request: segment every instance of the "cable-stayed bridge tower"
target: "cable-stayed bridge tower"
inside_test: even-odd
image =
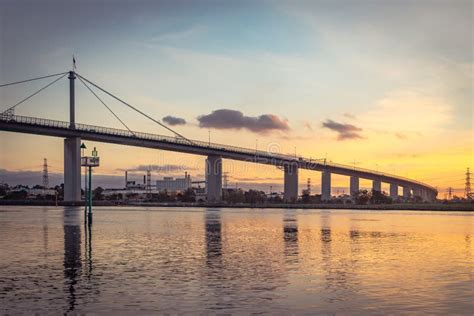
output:
[[[64,201],[70,203],[75,203],[81,201],[81,157],[80,153],[81,139],[80,137],[72,137],[64,139]],[[75,120],[75,83],[76,75],[74,71],[69,71],[69,118],[70,116],[69,125],[69,129],[75,129],[76,125]]]

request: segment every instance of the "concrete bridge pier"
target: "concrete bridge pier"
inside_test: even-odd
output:
[[[394,202],[397,198],[398,200],[398,185],[396,184],[391,183],[390,186],[390,196]]]
[[[420,198],[422,197],[422,193],[421,188],[417,187],[416,187],[414,188],[413,189],[413,197],[420,197]]]
[[[206,161],[206,182],[207,200],[210,202],[218,202],[222,200],[222,157],[218,155],[209,155]]]
[[[322,171],[321,186],[321,200],[324,201],[329,201],[331,198],[331,174],[329,171],[325,170]]]
[[[421,197],[423,202],[432,200],[430,199],[428,191],[422,189],[421,192]]]
[[[435,202],[436,200],[436,198],[437,194],[433,192],[427,192],[428,201],[431,202]]]
[[[405,199],[409,199],[411,196],[411,188],[409,187],[404,186],[403,189],[403,198]]]
[[[351,196],[355,196],[359,190],[359,177],[353,176],[351,176],[350,179],[350,194]]]
[[[287,202],[293,202],[297,200],[298,196],[298,167],[296,163],[285,163],[284,166],[284,200]]]
[[[78,136],[74,138],[68,138],[64,140],[64,201],[72,204],[77,203],[81,201],[81,171],[80,152],[81,140]]]
[[[372,190],[377,191],[381,191],[381,181],[379,180],[373,180],[372,185]]]

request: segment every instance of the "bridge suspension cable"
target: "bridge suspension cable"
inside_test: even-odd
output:
[[[132,135],[136,136],[134,132],[119,118],[105,102],[88,86],[80,76],[78,76],[78,78],[85,87],[102,103],[114,116]]]
[[[23,99],[15,104],[9,107],[1,113],[4,114],[12,110],[19,105],[31,98],[39,93],[52,85],[58,81],[66,76],[67,72],[66,73],[62,73],[62,76],[61,76],[48,84],[45,86],[36,91],[32,94]]]
[[[25,80],[14,82],[4,84],[0,85],[0,88],[12,85],[24,83],[37,80],[53,77],[65,74],[68,72],[62,72],[64,73],[60,73],[44,76],[39,77]]]
[[[177,136],[187,141],[191,144],[193,144],[193,142],[187,138],[170,128],[153,118],[135,107],[124,101],[118,97],[107,91],[91,81],[77,73],[76,74],[76,75],[84,80],[88,83],[105,93],[113,98],[127,106],[140,114],[151,120],[157,124],[171,132]]]

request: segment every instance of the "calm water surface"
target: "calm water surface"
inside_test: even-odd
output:
[[[94,220],[90,232],[84,224],[82,209],[42,207],[10,207],[0,206],[0,313],[79,313],[98,312],[206,314],[234,313],[239,314],[259,313],[276,314],[355,313],[401,313],[420,312],[441,314],[454,313],[472,315],[474,310],[474,213],[367,211],[213,209],[143,208],[106,207],[95,209]]]

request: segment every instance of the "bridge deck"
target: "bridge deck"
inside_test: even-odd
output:
[[[363,178],[371,180],[378,180],[403,186],[423,188],[437,194],[436,188],[418,181],[386,173],[326,161],[325,159],[310,159],[297,156],[245,148],[195,140],[191,140],[175,137],[139,132],[76,123],[73,129],[68,122],[32,117],[4,114],[0,114],[0,130],[58,137],[80,137],[87,140],[167,150],[200,155],[220,155],[224,158],[280,166],[291,163],[297,164],[300,168],[319,171],[327,170],[332,173]]]

